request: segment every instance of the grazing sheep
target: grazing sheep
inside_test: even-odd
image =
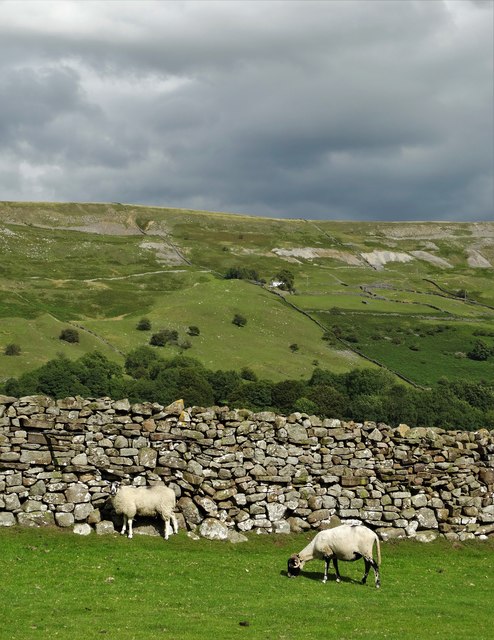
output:
[[[299,574],[305,563],[313,559],[324,559],[325,567],[323,582],[327,581],[329,565],[332,559],[335,570],[337,583],[341,580],[338,568],[338,560],[347,561],[352,561],[363,558],[365,563],[365,571],[361,584],[365,584],[370,568],[374,569],[376,589],[380,587],[379,567],[381,560],[379,539],[376,533],[362,525],[354,525],[344,524],[331,529],[320,531],[314,538],[300,553],[292,555],[288,561],[288,577],[295,577]],[[377,563],[373,558],[373,548],[375,541],[377,546]]]
[[[151,486],[134,487],[130,486],[120,486],[118,482],[113,482],[111,486],[111,498],[116,514],[123,514],[123,526],[120,534],[124,535],[128,524],[128,536],[130,540],[133,536],[132,524],[135,516],[161,516],[165,526],[164,535],[166,541],[171,533],[170,521],[172,522],[174,534],[178,532],[178,523],[173,512],[176,504],[176,497],[173,490],[161,483]]]

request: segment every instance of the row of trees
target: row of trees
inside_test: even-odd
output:
[[[258,379],[251,369],[246,368],[239,372],[231,370],[208,370],[197,360],[184,355],[164,360],[154,348],[142,346],[129,353],[123,367],[109,360],[100,352],[93,352],[73,361],[61,355],[43,366],[16,379],[9,379],[4,385],[4,393],[18,397],[42,393],[57,398],[75,395],[86,397],[109,396],[115,398],[128,397],[132,402],[151,401],[166,405],[181,397],[187,406],[225,405],[257,411],[270,410],[285,414],[296,411],[328,417],[359,421],[370,420],[395,426],[403,422],[411,426],[435,426],[444,428],[473,430],[483,427],[494,429],[494,388],[493,384],[442,380],[433,389],[421,390],[398,384],[395,377],[383,370],[357,369],[345,374],[336,374],[330,371],[316,368],[309,380],[286,380],[279,382]]]

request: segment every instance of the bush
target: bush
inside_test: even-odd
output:
[[[4,350],[4,354],[8,356],[16,356],[21,354],[21,349],[20,345],[13,343],[6,345],[5,349]]]
[[[254,269],[243,267],[236,266],[228,269],[225,275],[225,279],[239,279],[257,281],[259,280],[258,272]]]
[[[136,326],[137,330],[142,331],[149,331],[151,328],[151,321],[147,318],[141,318]]]
[[[491,348],[482,341],[481,340],[477,340],[474,345],[472,349],[467,354],[467,358],[478,361],[484,361],[488,359],[492,352]]]
[[[246,325],[247,321],[247,319],[243,316],[239,314],[235,314],[234,319],[233,317],[232,323],[236,325],[237,326],[242,327]]]
[[[198,336],[200,335],[200,331],[199,327],[195,326],[189,326],[187,332],[189,336]]]
[[[59,339],[65,341],[69,343],[79,343],[79,333],[76,329],[72,328],[67,328],[62,330],[59,336]]]
[[[256,374],[251,368],[247,367],[243,367],[241,370],[240,375],[242,379],[249,381],[257,381],[258,379],[257,375]]]
[[[162,347],[168,344],[177,344],[178,340],[178,332],[175,330],[164,329],[152,335],[150,339],[149,344],[153,346],[158,346]]]

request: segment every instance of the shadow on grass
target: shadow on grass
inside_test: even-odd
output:
[[[324,574],[321,572],[314,571],[314,572],[301,571],[298,578],[307,579],[314,581],[322,582]],[[352,578],[344,576],[341,576],[340,582],[343,582],[355,584],[361,584],[361,580],[356,580]],[[329,574],[327,582],[336,582],[336,574]],[[280,575],[288,577],[288,572],[285,570],[280,571]]]

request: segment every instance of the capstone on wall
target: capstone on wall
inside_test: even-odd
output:
[[[207,536],[227,537],[249,531],[276,533],[325,528],[341,520],[359,520],[376,530],[383,540],[410,536],[426,542],[440,535],[459,540],[494,535],[494,431],[463,432],[400,426],[394,429],[374,422],[349,423],[297,413],[287,416],[218,407],[184,409],[181,400],[167,407],[153,403],[131,404],[126,400],[68,398],[56,401],[40,396],[13,398],[0,395],[0,526],[35,526],[58,525],[82,533],[110,533],[120,524],[109,502],[109,484],[116,479],[140,485],[163,480],[176,491],[180,526]],[[156,533],[156,524],[144,523],[138,517],[135,531]]]

